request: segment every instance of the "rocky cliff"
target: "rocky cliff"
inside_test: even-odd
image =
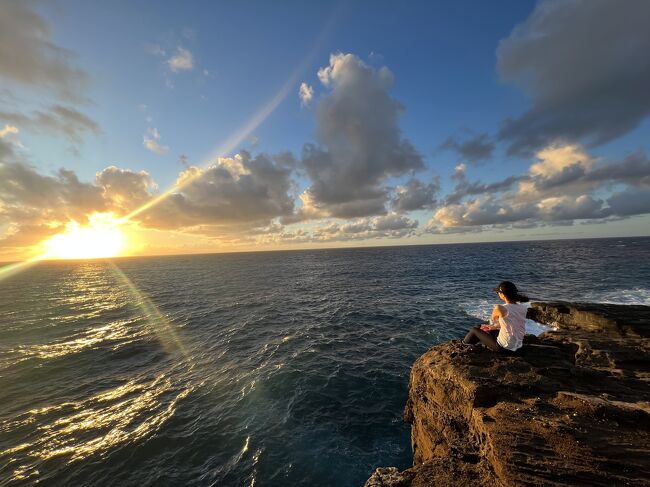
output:
[[[395,468],[378,468],[366,483],[367,487],[393,486],[474,485],[496,486],[545,485],[650,485],[650,306],[556,303],[533,303],[528,316],[538,322],[555,325],[558,329],[538,337],[527,336],[524,347],[512,356],[468,347],[452,342],[433,347],[413,364],[410,379],[409,395],[404,414],[405,420],[412,425],[413,468],[400,472]]]

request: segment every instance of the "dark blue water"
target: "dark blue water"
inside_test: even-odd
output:
[[[101,261],[44,263],[0,283],[0,484],[93,485],[160,485],[360,486],[376,466],[408,467],[411,460],[409,429],[401,420],[411,363],[431,345],[460,336],[494,303],[493,286],[502,279],[511,279],[534,298],[650,304],[650,238],[617,239],[281,252],[128,259]]]

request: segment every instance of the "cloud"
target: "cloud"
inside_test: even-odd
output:
[[[0,246],[5,250],[10,248],[33,244],[58,231],[71,219],[81,222],[86,222],[86,215],[95,211],[105,211],[106,207],[100,188],[91,184],[81,182],[73,172],[62,168],[50,176],[40,174],[31,165],[6,157],[0,163],[0,225],[7,225],[8,229],[0,239]]]
[[[418,222],[403,216],[394,214],[360,219],[343,224],[333,223],[323,226],[316,226],[312,232],[312,240],[322,242],[356,240],[360,240],[384,238],[399,238],[411,235],[418,226]]]
[[[147,131],[143,137],[143,145],[146,149],[155,154],[159,155],[163,155],[169,153],[169,147],[160,144],[159,141],[161,138],[159,131],[155,128],[148,128]]]
[[[316,113],[316,130],[318,144],[307,144],[303,147],[302,162],[311,184],[301,197],[303,205],[300,216],[307,218],[339,217],[344,218],[385,214],[389,193],[384,184],[388,178],[402,175],[424,168],[422,157],[409,141],[402,138],[398,123],[403,107],[388,94],[393,82],[393,75],[386,67],[376,69],[365,64],[357,57],[351,54],[332,54],[328,65],[318,71],[318,77],[329,92],[320,98]]]
[[[96,174],[95,185],[101,189],[102,195],[107,207],[118,214],[124,215],[149,202],[154,195],[157,186],[151,176],[145,171],[138,172],[127,169],[122,169],[115,166],[110,166]]]
[[[491,183],[473,182],[469,182],[466,177],[466,168],[465,164],[460,164],[456,166],[452,179],[456,180],[456,185],[452,193],[448,195],[445,200],[445,204],[455,204],[459,202],[467,196],[489,193],[496,193],[510,189],[513,185],[519,181],[525,180],[526,176],[510,176],[502,180]]]
[[[509,37],[501,41],[497,50],[497,69],[502,80],[520,87],[531,99],[532,107],[516,119],[506,120],[499,134],[500,139],[509,141],[509,154],[526,154],[555,142],[585,140],[592,144],[601,144],[621,136],[635,128],[650,112],[650,58],[647,54],[650,50],[650,2],[643,0],[629,0],[622,2],[603,0],[545,0],[539,2],[530,17],[514,29]]]
[[[615,193],[607,200],[608,208],[606,211],[607,214],[621,217],[650,213],[650,188],[643,189],[629,188],[624,191]]]
[[[313,98],[314,92],[313,87],[304,82],[300,84],[299,93],[299,97],[301,102],[301,106],[309,106]]]
[[[5,124],[4,128],[0,130],[0,138],[4,138],[9,135],[14,134],[18,134],[19,131],[17,127],[6,124]]]
[[[492,183],[468,182],[465,175],[465,165],[457,166],[453,177],[457,182],[456,188],[445,200],[445,205],[437,209],[427,226],[428,230],[437,233],[452,231],[462,227],[499,228],[506,226],[529,228],[536,226],[573,224],[574,220],[587,220],[600,221],[650,213],[650,161],[644,153],[634,153],[617,162],[609,162],[592,157],[579,145],[550,146],[537,153],[536,160],[530,165],[527,174],[511,177]],[[620,188],[608,197],[602,195],[610,192],[612,188]]]
[[[454,137],[450,137],[440,145],[440,149],[452,150],[458,154],[461,160],[473,164],[478,164],[491,158],[496,145],[487,134],[483,133],[461,141]]]
[[[280,226],[273,220],[294,213],[292,191],[291,168],[286,167],[286,153],[276,157],[260,154],[255,157],[244,151],[232,158],[221,158],[205,168],[189,167],[179,173],[177,182],[180,189],[132,220],[147,228],[177,231],[228,239],[233,242],[254,238],[255,232],[265,227]],[[10,228],[0,241],[3,248],[8,248],[9,236],[13,245],[18,241],[31,245],[60,230],[71,218],[83,224],[93,212],[112,212],[119,216],[123,216],[150,202],[160,194],[157,185],[149,173],[111,166],[97,173],[94,183],[80,182],[74,172],[63,168],[50,175],[43,175],[13,153],[10,146],[0,165],[0,224]],[[0,150],[4,148],[5,141],[0,138]]]
[[[79,101],[84,100],[82,95],[88,83],[87,75],[81,70],[73,66],[74,56],[72,52],[59,46],[52,41],[49,27],[45,21],[34,9],[35,2],[28,0],[24,1],[4,1],[0,3],[0,77],[15,83],[45,90],[65,99]]]
[[[396,187],[391,202],[391,208],[398,213],[403,213],[416,210],[433,208],[437,204],[436,195],[440,187],[438,178],[435,178],[431,183],[426,184],[415,178],[411,178],[406,184]]]
[[[258,236],[258,242],[263,243],[321,243],[341,241],[356,241],[387,238],[401,238],[413,235],[418,227],[418,221],[392,213],[386,215],[369,218],[356,219],[345,223],[331,222],[317,226],[310,230],[300,228],[289,232],[279,225],[269,233],[265,231]]]
[[[34,111],[30,114],[12,112],[0,111],[0,118],[7,122],[14,124],[22,129],[30,130],[36,133],[41,133],[51,135],[61,135],[75,143],[81,143],[83,139],[83,135],[88,132],[98,135],[101,133],[99,126],[91,119],[74,108],[55,104],[43,109]]]
[[[147,43],[144,48],[147,53],[152,55],[155,56],[162,57],[166,56],[167,53],[165,49],[157,43]]]
[[[168,67],[172,72],[176,73],[182,71],[186,71],[194,69],[194,59],[192,53],[187,49],[181,47],[177,47],[176,53],[167,60],[166,63]]]
[[[274,218],[291,215],[294,210],[294,201],[290,194],[292,186],[291,170],[285,167],[273,157],[263,154],[253,157],[244,151],[232,158],[221,158],[204,169],[191,166],[180,173],[176,182],[183,188],[138,217],[144,225],[156,228],[183,228],[201,225],[231,226],[236,225],[251,227],[267,225]],[[123,200],[127,201],[137,200],[139,205],[153,196],[151,182],[146,173],[121,175],[130,182],[129,187],[134,189],[132,196]],[[124,207],[125,212],[136,208]]]

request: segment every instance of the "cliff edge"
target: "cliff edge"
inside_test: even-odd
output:
[[[557,331],[548,332],[538,337],[526,336],[524,348],[512,356],[468,348],[456,342],[441,344],[430,349],[414,363],[410,376],[409,395],[404,414],[405,420],[412,425],[413,467],[401,472],[394,468],[378,468],[366,483],[366,487],[456,485],[512,486],[529,485],[650,485],[650,307],[553,302],[533,304],[528,313],[530,319],[557,327]]]

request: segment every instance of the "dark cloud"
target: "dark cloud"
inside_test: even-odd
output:
[[[638,152],[628,156],[620,163],[604,165],[594,169],[585,175],[585,180],[597,182],[605,182],[609,181],[624,182],[636,186],[650,186],[650,160],[644,152]]]
[[[583,138],[593,144],[604,143],[620,136],[635,128],[650,112],[650,28],[650,2],[643,0],[628,0],[617,2],[606,0],[545,0],[538,3],[534,11],[526,21],[516,27],[508,38],[501,41],[497,49],[498,71],[503,80],[517,85],[531,98],[532,107],[520,117],[505,122],[499,134],[500,139],[509,141],[509,154],[526,154],[557,140],[575,140]]]
[[[74,57],[73,53],[53,43],[49,27],[45,21],[34,9],[36,2],[29,0],[5,0],[0,3],[0,77],[15,83],[48,90],[65,99],[80,101],[88,81],[86,74],[72,64]]]
[[[496,145],[487,134],[483,133],[474,136],[464,140],[459,140],[455,137],[450,137],[440,145],[440,149],[451,150],[457,153],[462,161],[477,165],[491,158]]]
[[[391,201],[391,208],[398,213],[403,213],[423,209],[431,209],[437,204],[436,195],[440,188],[439,180],[436,177],[431,183],[426,184],[415,178],[412,178],[404,185],[396,187]]]
[[[14,112],[0,111],[0,121],[11,123],[17,125],[22,129],[31,130],[37,133],[44,133],[54,135],[61,135],[67,138],[74,143],[81,143],[83,136],[86,132],[97,134],[101,133],[99,126],[90,118],[73,108],[60,105],[52,105],[43,110],[35,110],[30,115]]]
[[[641,189],[629,188],[624,191],[618,192],[612,195],[607,201],[608,205],[607,214],[617,216],[629,216],[650,213],[650,190],[646,189]]]
[[[5,212],[9,209],[22,208],[44,209],[60,218],[82,218],[89,209],[103,210],[104,205],[100,189],[91,184],[80,182],[74,172],[64,169],[60,169],[52,176],[42,175],[29,165],[19,162],[2,162],[0,166],[0,201]]]
[[[489,194],[501,192],[510,189],[516,183],[525,179],[527,176],[510,176],[503,180],[491,183],[473,182],[469,182],[466,177],[465,166],[462,164],[457,166],[452,177],[457,183],[452,193],[447,196],[445,200],[446,205],[459,203],[465,197],[474,195]]]
[[[389,194],[384,184],[387,178],[401,175],[424,167],[422,157],[408,140],[402,138],[398,123],[400,113],[404,108],[388,94],[393,82],[393,76],[387,68],[375,69],[365,64],[356,56],[349,54],[331,55],[329,65],[318,72],[321,83],[331,91],[319,99],[316,118],[317,145],[307,144],[303,149],[302,162],[312,183],[302,204],[312,205],[303,212],[304,216],[339,217],[351,217],[386,213],[385,207]]]

